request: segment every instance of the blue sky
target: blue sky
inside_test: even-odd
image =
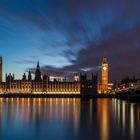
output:
[[[139,0],[106,0],[108,1],[100,0],[19,0],[0,0],[0,53],[3,57],[4,61],[4,73],[8,72],[15,73],[17,78],[21,77],[22,73],[29,69],[33,69],[36,65],[37,60],[39,60],[42,67],[42,72],[54,75],[64,75],[87,69],[94,72],[98,70],[105,50],[109,59],[110,69],[110,80],[114,81],[129,75],[131,76],[136,75],[138,78],[140,74],[139,60],[140,58],[139,54],[140,50],[140,11],[139,7],[140,3]]]

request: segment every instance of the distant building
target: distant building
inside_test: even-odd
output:
[[[123,79],[119,82],[114,85],[114,93],[117,93],[122,92],[123,93],[128,92],[131,91],[129,92],[134,91],[140,91],[140,79],[136,79],[135,77],[131,78],[127,77]]]

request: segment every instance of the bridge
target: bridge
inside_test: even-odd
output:
[[[114,90],[115,93],[124,93],[129,92],[134,93],[132,92],[140,91],[140,83],[139,82],[137,83],[130,83],[118,85]]]

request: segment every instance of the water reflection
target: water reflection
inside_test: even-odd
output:
[[[65,139],[69,140],[73,139],[78,140],[91,139],[108,140],[112,139],[113,140],[119,140],[117,139],[123,140],[124,138],[128,140],[139,139],[140,119],[140,104],[136,104],[118,100],[116,99],[95,99],[63,98],[49,98],[41,99],[43,98],[26,99],[22,98],[22,99],[17,98],[17,99],[12,98],[8,99],[4,99],[0,98],[0,140],[6,140],[12,137],[12,139],[26,139],[26,140],[31,139],[39,140],[48,139],[58,139],[65,140]],[[22,136],[24,133],[24,138]]]
[[[130,109],[130,130],[131,138],[134,139],[134,133],[135,129],[134,122],[134,104],[131,104]]]
[[[98,119],[100,120],[98,120],[100,128],[100,132],[101,140],[108,140],[109,138],[109,110],[108,106],[109,108],[108,103],[109,103],[108,100],[104,99],[99,99],[98,102],[98,109],[97,107],[98,115]]]

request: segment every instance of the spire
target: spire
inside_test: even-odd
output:
[[[28,80],[31,81],[32,79],[31,71],[29,69],[28,76]]]
[[[108,63],[108,60],[106,56],[106,52],[104,50],[104,53],[102,63],[104,64]]]
[[[23,77],[23,79],[21,80],[26,81],[26,74],[24,72]]]
[[[37,61],[37,66],[35,74],[35,80],[37,81],[41,81],[41,72],[40,68],[39,61]]]
[[[2,56],[0,56],[0,61],[2,61]]]
[[[31,75],[31,71],[29,69],[29,75]]]
[[[37,64],[37,68],[40,68],[39,61],[38,59]]]

